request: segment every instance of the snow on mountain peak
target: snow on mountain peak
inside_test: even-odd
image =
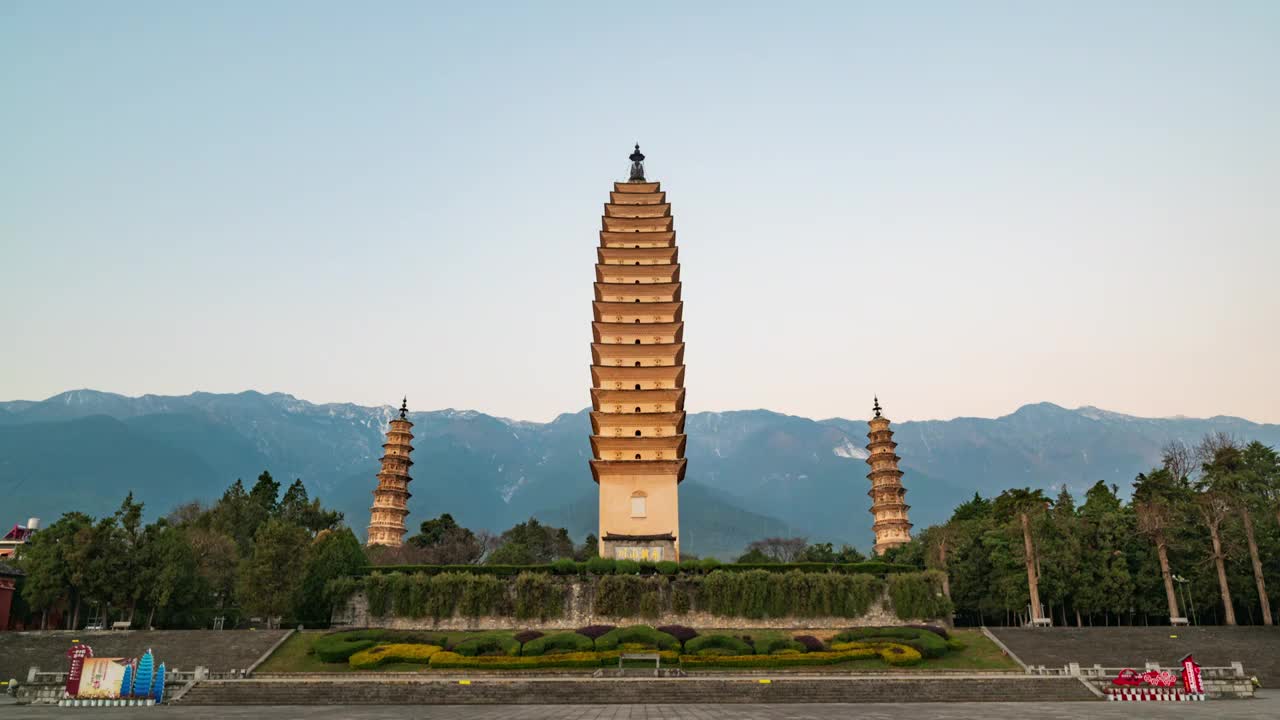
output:
[[[837,456],[845,458],[864,460],[869,457],[869,453],[863,448],[856,446],[851,440],[847,439],[842,444],[833,448],[833,453]]]

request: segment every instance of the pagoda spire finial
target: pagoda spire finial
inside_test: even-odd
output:
[[[644,169],[643,163],[645,156],[640,151],[638,143],[636,142],[634,152],[628,157],[632,162],[630,170],[629,182],[645,182]]]
[[[399,411],[399,417],[402,419],[406,419],[408,410],[407,407],[407,396],[403,396],[402,405]]]
[[[881,411],[882,409],[878,401],[878,396],[874,396],[874,402],[873,409],[875,417],[881,417]]]

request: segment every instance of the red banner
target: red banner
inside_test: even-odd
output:
[[[65,653],[70,663],[65,689],[66,695],[74,697],[78,691],[85,659],[93,656],[93,652],[90,646],[82,644],[75,644]]]

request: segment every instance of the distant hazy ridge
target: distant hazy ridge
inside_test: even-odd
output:
[[[129,489],[156,515],[186,500],[214,498],[238,476],[249,483],[264,467],[285,482],[298,476],[363,534],[385,429],[394,408],[338,404],[316,405],[282,394],[243,393],[129,397],[78,389],[40,402],[0,402],[0,496],[10,517],[0,517],[3,525],[39,515],[47,522],[72,509],[98,514],[113,510]],[[681,498],[682,546],[700,554],[732,554],[754,538],[785,533],[854,544],[866,551],[871,543],[864,420],[812,420],[760,410],[690,414],[687,421],[689,470]],[[1135,474],[1157,462],[1160,446],[1174,438],[1191,441],[1214,429],[1273,445],[1280,444],[1280,425],[1263,425],[1232,417],[1144,419],[1087,407],[1071,410],[1041,402],[999,418],[894,423],[912,520],[920,527],[945,518],[956,503],[976,491],[988,496],[1010,486],[1081,489],[1100,479],[1126,487]],[[595,528],[595,489],[587,466],[589,422],[586,411],[562,415],[548,423],[515,422],[471,411],[411,412],[415,443],[410,524],[449,511],[464,525],[501,530],[531,515],[568,527],[577,540]]]

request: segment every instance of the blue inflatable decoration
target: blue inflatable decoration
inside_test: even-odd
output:
[[[121,698],[128,698],[132,693],[133,662],[131,661],[126,665],[118,695]]]
[[[166,669],[165,664],[161,663],[157,669],[152,687],[152,691],[151,696],[157,705],[162,704],[164,694]]]
[[[149,648],[139,661],[135,674],[133,695],[136,697],[145,698],[150,696],[153,677],[154,658]]]
[[[133,697],[135,692],[135,683],[138,672],[138,658],[133,658],[128,662],[129,676],[129,684],[127,688],[127,695],[124,697]]]

